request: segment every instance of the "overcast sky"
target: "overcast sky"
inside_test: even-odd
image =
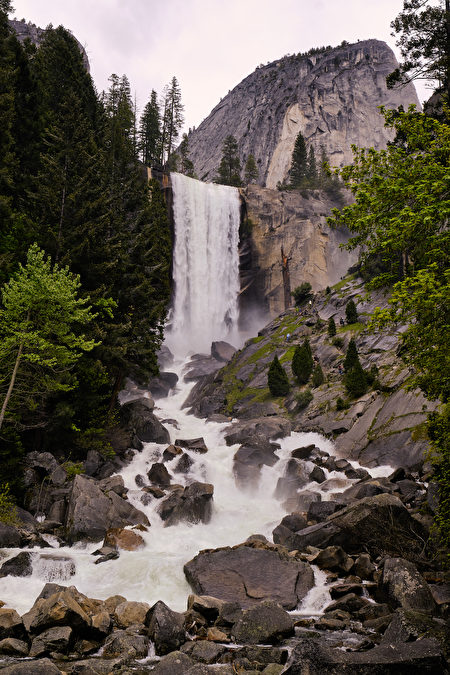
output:
[[[179,81],[185,110],[185,128],[198,126],[222,97],[260,64],[275,60],[288,53],[304,52],[312,47],[375,38],[386,41],[400,57],[391,33],[390,23],[403,7],[403,0],[11,0],[15,11],[12,16],[30,21],[43,28],[50,23],[67,27],[86,48],[94,81],[99,92],[107,88],[110,73],[127,74],[139,108],[147,103],[152,87],[160,94],[174,74]],[[430,95],[422,84],[416,88],[422,101]]]

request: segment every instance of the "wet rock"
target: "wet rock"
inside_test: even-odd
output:
[[[101,556],[96,560],[95,559],[94,564],[99,564],[112,560],[118,559],[120,556],[119,552],[117,550],[113,550]]]
[[[371,477],[368,471],[362,468],[355,468],[351,467],[345,470],[344,472],[347,478],[354,480],[354,479],[363,480],[367,480],[371,478]]]
[[[357,612],[369,604],[369,600],[354,593],[348,593],[326,607],[325,612],[331,612],[335,610],[341,610],[353,614]]]
[[[110,528],[107,532],[102,546],[110,547],[114,549],[121,549],[131,551],[136,550],[145,546],[145,542],[141,535],[134,531],[121,528]]]
[[[9,575],[11,576],[22,577],[31,576],[33,569],[32,565],[33,555],[29,552],[22,552],[5,562],[0,569],[0,579]]]
[[[340,508],[343,506],[337,502],[333,501],[313,501],[309,506],[307,514],[307,519],[311,521],[322,522],[329,516],[336,512]]]
[[[203,522],[208,523],[211,517],[214,488],[211,484],[194,482],[183,490],[175,490],[169,497],[163,501],[159,510],[159,514],[165,522],[166,526],[170,526],[182,521],[193,523]]]
[[[284,675],[334,675],[341,675],[345,673],[349,675],[384,675],[388,673],[395,673],[399,675],[420,675],[445,672],[445,661],[438,643],[434,640],[426,639],[411,643],[398,643],[393,650],[392,645],[379,645],[365,652],[347,652],[337,649],[331,649],[321,642],[314,639],[300,641],[295,647],[289,659]]]
[[[132,632],[128,632],[124,630],[117,630],[112,633],[105,643],[102,654],[104,658],[111,658],[119,656],[134,659],[138,659],[146,657],[148,653],[149,641],[148,637]]]
[[[291,457],[294,458],[302,460],[309,459],[316,448],[317,447],[313,444],[310,445],[302,447],[296,449],[291,452]]]
[[[148,611],[145,617],[144,623],[148,628],[148,634],[154,643],[156,654],[161,656],[178,649],[186,640],[185,621],[183,614],[175,612],[165,605],[162,601],[157,601]]]
[[[376,568],[374,564],[371,561],[370,556],[366,553],[362,553],[355,562],[354,570],[353,570],[356,575],[362,579],[366,580],[371,579]]]
[[[196,594],[209,595],[228,601],[238,602],[241,607],[248,608],[264,600],[271,600],[277,602],[285,609],[294,609],[314,584],[313,573],[309,565],[291,558],[274,547],[270,549],[260,548],[264,545],[260,543],[258,549],[245,544],[234,547],[201,552],[184,566],[185,576]]]
[[[135,482],[137,486],[141,488],[147,485],[147,484],[146,480],[144,476],[140,474],[139,474],[135,476]]]
[[[166,492],[162,489],[158,487],[154,486],[147,486],[143,488],[143,492],[144,492],[153,497],[157,499],[160,499],[166,495]]]
[[[291,431],[291,425],[290,421],[283,417],[275,416],[269,417],[262,417],[254,419],[240,421],[231,425],[225,436],[226,445],[242,444],[251,441],[255,434],[272,440],[290,435]]]
[[[167,346],[163,344],[159,349],[157,353],[158,363],[159,366],[162,370],[165,366],[173,364],[174,357],[171,351]]]
[[[112,527],[124,527],[128,525],[143,524],[148,526],[149,522],[145,514],[135,508],[127,501],[118,496],[114,491],[110,491],[106,495],[95,480],[78,474],[74,480],[69,499],[66,521],[67,537],[70,542],[86,539],[93,541],[97,541],[105,536],[107,530]]]
[[[25,631],[22,619],[14,609],[3,607],[0,610],[0,639],[2,640],[6,638],[17,638],[21,639],[25,636]]]
[[[119,496],[124,497],[129,490],[125,487],[123,478],[119,475],[113,475],[115,476],[106,477],[98,481],[98,485],[101,490],[107,494],[113,492]]]
[[[237,642],[254,644],[265,643],[272,643],[294,634],[294,622],[292,618],[281,606],[274,602],[266,601],[258,604],[244,611],[239,619],[234,625],[232,629],[232,634]]]
[[[404,609],[409,609],[419,611],[432,612],[436,607],[430,589],[428,585],[413,563],[400,558],[388,558],[385,562],[383,572],[382,585],[391,603],[395,606],[400,606]]]
[[[21,546],[22,540],[22,536],[17,528],[0,522],[0,548],[16,548]]]
[[[28,656],[29,650],[27,643],[21,640],[14,638],[5,638],[0,641],[0,654],[4,655],[11,656],[23,657]]]
[[[149,604],[144,602],[126,601],[116,606],[114,613],[114,619],[117,625],[121,628],[126,628],[135,624],[143,624],[145,620],[147,613],[150,608]]]
[[[329,546],[316,555],[311,561],[322,569],[341,572],[347,574],[353,566],[353,561],[340,546]]]
[[[154,463],[148,472],[147,476],[151,482],[161,487],[166,487],[170,485],[171,477],[167,469],[163,463]]]
[[[189,472],[190,469],[194,462],[187,453],[183,453],[177,463],[174,469],[174,473],[181,473],[185,474]]]
[[[292,513],[292,514],[285,516],[277,527],[273,530],[272,535],[274,543],[283,545],[287,538],[295,531],[305,528],[307,525],[307,521],[303,514],[299,513]]]
[[[287,499],[283,504],[283,505],[287,510],[304,512],[308,511],[312,503],[321,501],[321,494],[310,490],[303,490],[294,496]]]
[[[178,377],[176,373],[165,371],[161,371],[158,377],[151,378],[148,384],[148,388],[155,399],[167,397],[169,393],[176,385],[178,381]]]
[[[57,668],[47,657],[36,661],[34,660],[29,660],[9,665],[1,669],[4,675],[62,675],[62,671]]]
[[[152,672],[155,675],[187,675],[191,668],[195,666],[195,661],[185,654],[179,651],[173,651],[173,652],[163,657],[157,664]]]
[[[242,445],[235,454],[233,460],[233,473],[238,483],[243,486],[250,486],[256,484],[259,478],[262,466],[273,466],[279,459],[275,452],[278,446],[261,437]]]
[[[75,598],[79,594],[74,587],[71,587],[53,594],[48,599],[38,599],[33,606],[30,611],[23,615],[22,619],[26,628],[29,633],[40,633],[46,629],[58,626],[70,626],[78,633],[89,633],[91,622],[90,618],[82,608]]]
[[[183,452],[181,448],[175,445],[171,444],[164,451],[162,457],[163,462],[170,461],[174,459],[176,457],[182,454],[182,452]]]
[[[175,445],[189,450],[195,452],[202,454],[207,453],[208,449],[203,438],[201,436],[200,438],[190,439],[175,439]]]
[[[219,361],[226,362],[230,361],[235,353],[236,353],[236,349],[230,344],[224,341],[216,341],[212,342],[211,349],[211,356]]]
[[[64,653],[68,651],[72,640],[72,629],[68,626],[61,626],[48,629],[39,634],[32,642],[29,654],[30,657],[39,657],[44,655],[48,655],[52,652],[57,652]]]
[[[309,476],[310,481],[313,481],[318,483],[322,483],[326,480],[326,476],[324,470],[317,466],[315,466],[313,470],[311,472]]]
[[[364,587],[361,583],[342,583],[331,586],[330,591],[331,598],[334,600],[341,598],[350,593],[361,596],[363,595]]]
[[[146,398],[141,398],[122,405],[121,412],[121,416],[126,429],[133,433],[137,439],[142,443],[148,442],[163,443],[170,443],[170,435],[166,428],[161,424],[152,411],[153,407],[153,403]]]

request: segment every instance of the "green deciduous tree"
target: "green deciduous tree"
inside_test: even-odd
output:
[[[279,360],[276,354],[269,367],[268,376],[268,386],[272,396],[286,396],[290,390],[289,381],[286,373]]]
[[[17,274],[2,290],[2,308],[0,312],[0,339],[2,402],[0,414],[0,429],[3,425],[9,404],[17,412],[17,401],[24,396],[29,402],[36,391],[42,396],[54,391],[72,388],[75,384],[64,378],[64,372],[71,368],[84,352],[92,350],[95,345],[94,341],[86,339],[82,327],[91,322],[94,317],[87,299],[78,298],[80,284],[79,278],[71,274],[67,268],[52,267],[51,262],[37,245],[32,245],[28,252],[26,266],[20,265]],[[15,396],[15,388],[20,379],[21,370],[25,366],[26,380],[21,386],[21,391]]]
[[[294,289],[291,293],[294,298],[296,306],[300,306],[304,303],[311,297],[312,293],[312,285],[308,282],[302,282],[302,284]]]
[[[238,153],[238,145],[234,136],[230,135],[226,137],[222,147],[223,153],[221,161],[218,169],[218,173],[214,181],[221,184],[239,187],[241,184],[241,178],[240,174],[241,166]]]
[[[306,384],[311,376],[314,364],[310,345],[307,337],[301,345],[297,345],[293,355],[292,366],[292,370],[299,384]]]

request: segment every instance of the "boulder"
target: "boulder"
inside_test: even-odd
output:
[[[170,485],[171,477],[167,469],[163,463],[157,463],[153,464],[147,474],[149,480],[157,485],[161,487],[166,487]]]
[[[148,629],[148,634],[154,643],[156,654],[160,656],[176,650],[186,641],[185,620],[183,615],[170,609],[166,604],[159,600],[147,612],[144,622]]]
[[[0,610],[0,640],[7,638],[23,638],[25,634],[25,631],[22,619],[14,609],[3,607]]]
[[[62,671],[47,658],[43,658],[36,661],[32,661],[26,660],[22,662],[16,663],[3,667],[2,670],[4,675],[62,675]]]
[[[242,445],[234,455],[233,472],[237,482],[243,486],[251,486],[257,483],[263,465],[272,466],[277,462],[279,458],[275,453],[277,446],[261,436],[260,438],[256,438],[252,441]]]
[[[74,631],[83,634],[89,633],[91,626],[91,619],[77,601],[78,592],[74,587],[70,587],[51,595],[46,599],[37,599],[30,611],[23,615],[22,619],[28,632],[33,634],[40,633],[46,629],[58,626],[71,626]]]
[[[195,661],[185,654],[179,651],[173,651],[173,652],[163,657],[157,664],[152,672],[152,675],[187,675],[191,668],[195,666]]]
[[[363,547],[372,555],[394,555],[398,554],[414,556],[420,556],[423,548],[424,531],[421,525],[413,518],[400,500],[388,493],[362,499],[338,511],[322,522],[294,533],[285,544],[290,550],[297,549],[302,550],[309,545],[324,548],[330,545],[341,546],[348,553],[359,553]]]
[[[356,560],[353,572],[359,577],[364,580],[371,579],[375,570],[375,565],[371,562],[370,557],[367,553],[362,553]]]
[[[0,654],[4,655],[11,656],[23,657],[28,656],[29,650],[27,643],[21,640],[14,638],[5,638],[0,641]]]
[[[347,574],[353,566],[353,561],[340,546],[328,546],[317,554],[311,561],[314,564],[323,569],[340,572]]]
[[[273,530],[272,535],[274,543],[283,545],[287,538],[295,531],[305,528],[307,525],[307,521],[303,514],[299,513],[292,513],[292,514],[285,516],[277,527]]]
[[[283,675],[340,675],[386,675],[392,673],[398,675],[418,675],[444,673],[446,668],[444,657],[437,641],[429,639],[425,639],[410,643],[385,644],[379,645],[365,652],[346,652],[339,649],[331,649],[322,641],[315,639],[302,639],[294,648],[290,656]]]
[[[312,481],[319,483],[323,483],[326,479],[326,475],[324,471],[324,470],[317,466],[316,465],[309,475],[309,480]]]
[[[212,506],[214,487],[210,484],[197,482],[193,482],[192,484],[183,489],[177,490],[173,492],[163,501],[159,510],[159,514],[164,521],[166,526],[170,526],[182,521],[193,523],[197,523],[201,522],[205,523],[209,522],[212,512]]]
[[[164,451],[162,457],[163,462],[170,461],[174,459],[175,457],[180,456],[183,452],[181,448],[173,444],[170,444]]]
[[[220,599],[237,603],[244,608],[249,608],[264,600],[271,600],[278,603],[285,609],[294,609],[315,583],[313,573],[309,565],[289,557],[286,553],[274,546],[263,548],[264,545],[259,542],[253,545],[241,544],[232,548],[228,547],[212,550],[202,551],[184,566],[185,575],[194,592],[201,595],[211,595]]]
[[[202,358],[192,359],[191,362],[186,366],[187,371],[184,376],[184,381],[193,381],[201,379],[214,374],[224,365],[223,362],[218,361],[214,358],[204,355],[198,355]]]
[[[418,611],[431,612],[437,608],[428,585],[413,563],[400,558],[389,558],[385,560],[382,581],[382,585],[387,595],[390,602],[395,606],[399,606],[406,610],[413,610]]]
[[[145,542],[141,535],[135,531],[121,528],[110,528],[106,533],[103,546],[131,551],[136,550],[145,546]]]
[[[201,436],[200,438],[190,439],[175,439],[175,445],[189,450],[198,453],[202,454],[207,453],[208,449],[203,438]]]
[[[126,628],[135,624],[143,624],[150,606],[147,602],[125,601],[117,606],[114,611],[114,619],[117,625],[121,628]]]
[[[294,621],[290,615],[277,603],[270,601],[265,601],[243,611],[241,616],[232,628],[232,635],[238,643],[256,644],[265,643],[273,643],[283,638],[288,637],[294,634]]]
[[[448,658],[450,654],[450,627],[447,622],[433,618],[427,613],[398,608],[395,612],[382,638],[382,644],[388,644],[395,645],[400,642],[410,643],[425,638],[430,638],[437,639],[441,645],[446,656]]]
[[[18,529],[14,526],[5,524],[0,522],[0,548],[17,548],[21,546],[22,542],[22,536]]]
[[[140,443],[150,442],[161,443],[170,443],[169,431],[161,424],[152,411],[153,406],[152,402],[145,398],[141,398],[122,405],[121,412],[121,417],[126,428],[132,432]]]
[[[105,494],[94,479],[78,474],[74,479],[67,509],[66,521],[67,539],[72,542],[82,539],[97,541],[103,538],[109,528],[122,528],[130,525],[141,524],[148,525],[149,522],[145,514],[138,510],[125,500],[112,491]]]
[[[187,453],[183,453],[174,468],[174,473],[181,473],[185,474],[189,472],[190,468],[194,462]]]
[[[159,376],[153,378],[149,381],[148,388],[155,399],[167,397],[169,393],[176,385],[178,381],[178,377],[175,373],[166,371],[164,372],[160,372]]]
[[[199,613],[209,621],[215,621],[218,617],[225,603],[223,600],[210,596],[201,596],[192,594],[188,596],[187,607],[188,610],[193,610]]]
[[[236,349],[230,344],[224,341],[213,341],[211,347],[211,356],[215,359],[219,361],[226,362],[230,361],[235,353],[236,353]]]
[[[44,655],[48,655],[52,652],[57,652],[64,653],[68,651],[72,641],[72,629],[68,626],[59,626],[45,630],[33,639],[30,649],[29,656],[32,657],[39,657]]]
[[[32,564],[33,554],[29,552],[22,552],[5,562],[0,569],[0,578],[8,576],[24,577],[32,575],[33,568]]]
[[[116,630],[107,639],[103,648],[102,656],[105,658],[124,657],[128,659],[140,659],[144,658],[148,655],[149,641],[148,637],[144,635],[140,635],[134,632],[128,632],[124,630]]]
[[[263,436],[267,439],[275,439],[284,437],[290,435],[291,431],[291,423],[287,418],[276,416],[262,417],[254,419],[240,421],[231,425],[225,435],[225,440],[227,445],[242,444],[251,441],[255,435]]]
[[[342,508],[342,505],[335,501],[313,501],[309,506],[307,514],[307,519],[311,521],[323,522],[329,516],[336,512],[340,508]]]

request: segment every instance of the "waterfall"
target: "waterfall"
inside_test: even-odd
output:
[[[237,330],[239,281],[239,257],[238,253],[240,210],[239,194],[237,188],[220,185],[204,183],[177,173],[171,173],[171,180],[173,191],[173,209],[175,225],[175,239],[173,268],[174,294],[169,328],[166,334],[168,346],[177,354],[185,354],[191,350],[209,352],[212,340],[232,339],[233,331]]]

